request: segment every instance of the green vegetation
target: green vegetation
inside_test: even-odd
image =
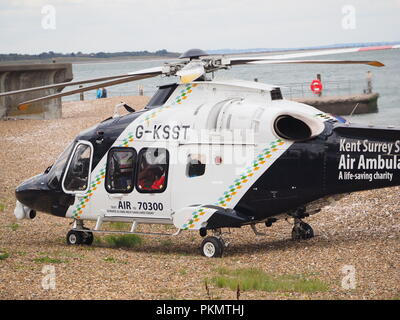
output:
[[[128,231],[130,230],[130,225],[129,223],[119,222],[112,222],[108,224],[110,230]]]
[[[5,205],[1,203],[0,204],[0,212],[3,212],[5,209]]]
[[[97,236],[95,237],[94,238],[93,244],[95,245],[101,245],[103,243],[102,238],[103,237]],[[87,247],[85,248],[92,248],[89,246]]]
[[[58,259],[51,258],[47,256],[43,256],[45,257],[35,258],[33,261],[37,263],[46,263],[53,264],[51,263],[57,264],[65,262],[65,261]]]
[[[217,271],[219,275],[210,279],[213,284],[220,288],[228,288],[232,290],[237,290],[239,286],[241,291],[246,291],[257,290],[271,292],[293,292],[310,293],[327,291],[329,288],[327,284],[317,279],[310,279],[302,275],[276,275],[272,276],[267,274],[262,270],[250,268],[244,269],[231,270],[224,268],[219,268]]]
[[[124,235],[120,235],[116,236],[117,235],[111,235],[104,237],[104,240],[110,245],[114,247],[125,248],[129,248],[136,247],[142,244],[142,239],[140,236],[133,234],[128,234]]]
[[[187,274],[187,270],[186,269],[182,269],[178,271],[180,275],[186,275]]]
[[[79,259],[83,259],[86,257],[83,255],[78,253],[66,251],[57,251],[52,254],[54,254],[58,257],[63,257]]]
[[[116,259],[112,257],[107,257],[103,259],[105,260],[103,261],[113,263],[128,264],[128,262],[126,261]]]
[[[45,60],[59,58],[82,58],[101,59],[110,58],[133,57],[155,56],[164,57],[177,57],[179,54],[162,49],[154,52],[150,52],[146,50],[142,51],[135,51],[127,52],[129,51],[111,53],[107,52],[87,53],[78,52],[74,53],[59,53],[51,51],[38,54],[34,55],[30,54],[19,54],[15,53],[5,54],[0,54],[0,61],[7,61],[30,60]]]
[[[163,225],[163,229],[166,231],[174,230],[176,228],[172,225],[166,224],[167,225]]]
[[[11,228],[12,231],[16,231],[19,227],[19,224],[15,223],[13,223],[7,226],[7,227]]]
[[[161,246],[166,247],[164,248],[171,247],[173,243],[171,239],[164,239],[160,240],[160,242]]]
[[[4,253],[0,253],[0,260],[5,260],[10,256],[9,253],[5,252]]]

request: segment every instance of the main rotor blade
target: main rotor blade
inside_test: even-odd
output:
[[[123,79],[114,80],[114,81],[105,82],[87,87],[73,90],[56,94],[45,96],[40,98],[34,99],[20,103],[18,108],[21,110],[26,110],[30,105],[34,103],[48,100],[58,98],[75,94],[88,91],[93,90],[100,88],[126,83],[153,77],[158,75],[156,74],[151,75],[149,74],[144,74],[142,75],[138,75],[127,77]]]
[[[299,58],[319,56],[349,53],[355,52],[372,51],[382,50],[399,49],[400,45],[394,45],[390,46],[386,46],[364,47],[351,48],[337,49],[328,49],[322,50],[301,52],[288,54],[273,55],[265,56],[257,55],[237,57],[231,57],[225,59],[232,65],[241,64],[245,64],[249,62],[255,61],[266,60],[282,60]]]
[[[137,75],[152,74],[157,75],[162,74],[163,70],[163,68],[162,66],[159,66],[155,67],[143,69],[126,74],[129,75]]]
[[[384,64],[378,61],[363,61],[341,60],[271,60],[273,61],[267,60],[260,60],[262,61],[258,61],[246,62],[246,64],[363,64],[372,66],[377,67],[381,67],[385,66]]]
[[[0,97],[18,94],[25,93],[33,92],[42,90],[58,88],[76,85],[78,85],[96,82],[111,80],[128,77],[133,75],[152,74],[157,75],[162,73],[162,67],[157,67],[151,68],[141,70],[134,72],[121,75],[110,76],[85,80],[78,81],[72,82],[67,82],[48,85],[38,87],[30,88],[19,90],[11,91],[0,93]]]

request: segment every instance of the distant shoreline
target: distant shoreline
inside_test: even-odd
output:
[[[89,63],[102,63],[128,61],[145,61],[174,60],[179,57],[179,53],[165,51],[162,55],[150,53],[145,55],[135,55],[103,57],[94,57],[86,55],[84,56],[63,56],[51,58],[21,59],[10,60],[4,61],[0,61],[0,65],[29,64],[64,63],[80,64]],[[207,53],[211,55],[225,55],[234,56],[246,54],[258,55],[261,54],[277,54],[291,52],[295,52],[319,50],[339,49],[355,47],[381,46],[390,45],[396,45],[400,44],[400,41],[382,41],[378,42],[348,43],[338,44],[334,44],[318,46],[299,47],[289,48],[265,48],[231,49],[206,50]],[[12,55],[10,54],[0,54],[0,55]]]
[[[34,59],[22,60],[4,61],[0,61],[0,65],[33,64],[63,63],[81,64],[90,63],[105,63],[112,62],[135,61],[151,61],[168,60],[177,59],[177,57],[171,56],[120,56],[122,57],[102,58],[65,58],[43,59]]]

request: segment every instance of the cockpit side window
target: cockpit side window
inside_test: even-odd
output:
[[[61,181],[63,173],[66,168],[67,163],[71,153],[74,148],[76,142],[72,142],[61,154],[55,162],[50,168],[48,172],[48,186],[54,189],[61,188]]]
[[[134,180],[134,169],[136,161],[136,153],[135,149],[131,148],[114,148],[109,151],[107,163],[106,181],[105,182],[106,190],[111,193],[128,193],[132,192],[133,188]]]
[[[82,192],[88,190],[91,163],[92,157],[92,148],[90,144],[81,142],[82,143],[78,143],[70,160],[63,182],[63,190],[69,193]]]
[[[168,171],[169,159],[169,154],[167,150],[163,148],[144,148],[139,152],[138,173],[137,181],[136,186],[138,191],[142,193],[159,193],[164,192],[167,186]]]

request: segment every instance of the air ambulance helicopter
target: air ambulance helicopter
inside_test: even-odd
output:
[[[24,182],[15,189],[17,202],[14,214],[17,218],[33,219],[38,211],[73,220],[73,226],[67,235],[67,244],[92,244],[94,232],[122,232],[101,230],[104,222],[124,222],[132,224],[128,234],[144,234],[137,231],[138,224],[163,224],[176,226],[177,230],[171,237],[183,231],[196,231],[204,238],[200,249],[205,257],[221,257],[226,246],[223,230],[249,225],[258,236],[256,225],[262,223],[268,227],[280,219],[293,218],[292,238],[296,240],[313,238],[313,228],[302,219],[318,212],[334,198],[356,191],[400,185],[400,128],[359,125],[342,121],[311,106],[283,99],[279,86],[239,80],[218,81],[209,78],[209,74],[238,65],[277,64],[364,64],[381,68],[383,64],[377,61],[319,60],[291,60],[300,58],[371,50],[398,49],[400,45],[388,47],[351,48],[272,55],[227,56],[209,55],[198,49],[190,50],[181,55],[179,61],[166,63],[162,66],[114,76],[45,86],[1,93],[2,96],[97,82],[101,83],[24,102],[19,108],[28,108],[30,104],[95,89],[157,76],[179,76],[179,82],[161,86],[143,110],[137,111],[123,103],[117,105],[113,116],[79,134],[52,165],[42,173]],[[84,226],[84,221],[95,221],[95,227],[91,229]],[[123,107],[128,111],[127,115],[120,116],[118,112]],[[159,235],[162,233],[144,233],[150,235]]]

